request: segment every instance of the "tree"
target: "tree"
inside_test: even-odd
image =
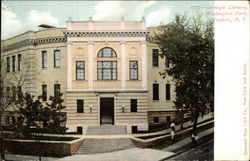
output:
[[[162,27],[159,33],[155,33],[152,39],[152,43],[155,43],[161,50],[160,56],[166,58],[171,64],[164,71],[160,73],[164,79],[168,74],[172,78],[175,84],[176,99],[174,102],[176,108],[182,111],[190,111],[193,121],[193,135],[196,136],[197,134],[196,130],[198,117],[214,111],[214,35],[213,22],[210,20],[203,21],[203,17],[199,15],[196,18],[188,19],[186,15],[182,16],[177,15],[174,21]]]
[[[65,124],[66,120],[66,113],[61,111],[66,107],[62,105],[63,101],[64,100],[60,97],[64,94],[60,93],[55,96],[50,96],[49,100],[50,101],[45,103],[40,100],[42,100],[42,96],[38,96],[37,98],[27,93],[24,95],[20,95],[19,99],[22,99],[19,101],[18,110],[18,120],[16,124],[14,124],[14,131],[19,134],[33,136],[34,136],[35,133],[35,138],[38,142],[39,147],[40,149],[40,141],[39,137],[43,135],[45,133],[49,133],[64,134],[66,130]],[[41,154],[39,154],[39,160],[41,160]]]
[[[4,113],[7,111],[15,111],[15,104],[17,104],[19,100],[20,99],[17,99],[19,94],[21,93],[21,89],[25,81],[26,72],[28,71],[29,67],[26,69],[24,69],[18,73],[19,74],[7,72],[6,68],[3,67],[6,65],[3,60],[2,53],[0,53],[0,143],[1,155],[1,159],[5,160],[4,151],[4,144],[3,140],[4,140],[3,128],[3,124],[2,124]],[[13,87],[11,90],[10,87]]]

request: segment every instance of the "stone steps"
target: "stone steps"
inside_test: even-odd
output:
[[[76,155],[92,154],[99,153],[103,153],[110,152],[127,149],[135,147],[130,139],[124,138],[120,139],[85,139],[83,143],[81,144],[76,153]]]

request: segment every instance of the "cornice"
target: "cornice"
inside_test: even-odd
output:
[[[66,37],[62,37],[63,36],[59,37],[51,37],[35,39],[27,39],[11,44],[7,45],[2,47],[2,52],[5,52],[11,50],[28,46],[35,46],[45,44],[55,43],[59,43],[66,42]]]
[[[148,32],[146,31],[66,31],[64,32],[65,36],[70,37],[143,37],[147,36]]]

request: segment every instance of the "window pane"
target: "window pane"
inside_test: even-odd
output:
[[[130,104],[131,102],[131,112],[137,112],[137,99],[131,99]]]
[[[130,79],[133,80],[137,80],[138,78],[138,61],[130,61]]]
[[[15,56],[12,56],[12,71],[15,71],[15,63],[16,61]]]
[[[131,79],[137,79],[137,70],[135,69],[131,69]]]
[[[98,69],[98,79],[102,79],[102,69]]]
[[[166,84],[166,100],[170,100],[170,84]]]
[[[42,68],[47,68],[47,53],[48,52],[44,51],[42,53]]]
[[[77,64],[77,68],[84,68],[84,62],[82,61],[78,61]]]
[[[102,62],[98,62],[98,68],[102,68]]]
[[[54,50],[54,67],[60,67],[61,54],[60,51],[56,50],[55,52]]]
[[[18,71],[21,71],[22,57],[22,55],[18,55]]]
[[[8,57],[6,58],[7,64],[7,72],[10,72],[10,57]]]
[[[153,49],[152,52],[153,52],[152,57],[153,55],[152,59],[153,63],[152,61],[154,67],[158,67],[159,63],[158,65],[158,49]]]
[[[111,68],[111,62],[103,62],[103,68]]]
[[[103,79],[111,79],[111,69],[103,69]]]
[[[60,84],[54,84],[54,96],[58,96],[60,93]]]
[[[47,101],[47,85],[42,85],[42,99],[43,101]]]
[[[114,50],[111,48],[106,47],[106,48],[101,49],[98,54],[98,57],[116,57],[117,56]]]
[[[111,57],[111,48],[104,48],[103,51],[103,56],[106,57]]]
[[[99,80],[102,79],[107,80],[116,79],[117,77],[117,62],[113,61],[100,61],[102,62],[97,62],[97,66],[98,70],[97,73],[97,77]]]
[[[113,79],[117,79],[117,70],[115,69],[113,69],[113,74],[112,72],[113,76]]]
[[[159,100],[159,84],[153,84],[153,100]]]
[[[113,62],[113,68],[117,68],[117,66],[116,62]]]
[[[84,100],[77,100],[77,113],[83,113],[84,111]]]
[[[84,69],[85,65],[84,61],[77,61],[76,64],[76,80],[84,80],[85,78],[85,72],[84,74],[85,70]]]
[[[84,70],[82,69],[77,69],[77,80],[84,80]]]

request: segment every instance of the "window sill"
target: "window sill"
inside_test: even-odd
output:
[[[62,67],[54,67],[54,69],[60,69]]]
[[[161,100],[152,100],[152,102],[159,102]]]
[[[97,79],[97,81],[118,81],[120,80],[114,79]]]

